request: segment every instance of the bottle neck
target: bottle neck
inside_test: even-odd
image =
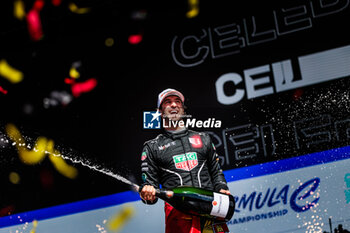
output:
[[[174,192],[170,190],[156,189],[156,196],[162,199],[170,199],[174,196]],[[142,186],[135,185],[131,188],[135,191],[139,193],[141,192],[142,188]]]
[[[170,199],[174,196],[174,192],[169,190],[166,190],[156,189],[156,196],[163,199]]]

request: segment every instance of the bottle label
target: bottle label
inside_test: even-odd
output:
[[[212,202],[212,206],[213,206],[210,214],[213,216],[224,218],[225,218],[228,212],[229,208],[229,196],[227,195],[216,193],[214,191],[214,199]]]

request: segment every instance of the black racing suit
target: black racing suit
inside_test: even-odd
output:
[[[143,182],[142,186],[147,185],[151,185],[158,189],[161,183],[162,188],[172,188],[180,186],[189,186],[200,187],[216,191],[223,189],[228,190],[227,184],[219,164],[219,159],[211,139],[207,133],[199,132],[185,129],[177,133],[173,133],[166,131],[162,134],[158,135],[155,139],[145,142],[141,158],[141,165]],[[154,203],[146,202],[148,204],[153,204],[157,201],[152,202]]]

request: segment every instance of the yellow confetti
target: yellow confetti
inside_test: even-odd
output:
[[[196,17],[199,13],[199,0],[188,0],[189,10],[186,14],[187,19],[188,18],[192,18]]]
[[[78,175],[78,170],[74,167],[68,164],[60,157],[51,154],[50,153],[49,158],[56,169],[57,171],[66,177],[70,179],[75,179]],[[56,151],[56,152],[60,153],[57,151]]]
[[[71,179],[75,179],[77,177],[78,173],[77,169],[74,167],[68,164],[60,157],[50,154],[49,157],[50,160],[54,166],[57,171],[66,177]]]
[[[25,141],[18,129],[12,124],[7,124],[5,129],[7,134],[10,138],[14,142],[19,154],[19,157],[22,162],[29,165],[33,165],[39,163],[43,160],[45,156],[45,152],[47,141],[47,139],[43,137],[39,137],[36,142],[36,144],[33,150],[28,150],[25,146]]]
[[[17,148],[19,152],[19,156],[22,162],[27,164],[32,165],[40,163],[45,157],[45,150],[47,142],[47,139],[44,137],[39,137],[36,142],[36,144],[33,150],[29,150],[24,147],[17,144]]]
[[[71,179],[75,179],[76,178],[78,174],[78,170],[74,167],[66,163],[62,157],[59,157],[60,152],[55,149],[54,148],[54,142],[51,140],[50,140],[47,146],[47,150],[52,153],[49,154],[49,158],[52,163],[57,171],[66,177]]]
[[[20,20],[23,20],[24,19],[26,15],[25,10],[25,6],[23,1],[21,0],[15,0],[14,3],[14,12],[13,12],[15,17]]]
[[[52,163],[57,171],[68,178],[72,179],[76,178],[78,174],[78,170],[74,167],[66,163],[62,157],[59,158],[60,152],[54,148],[54,140],[49,140],[44,137],[38,137],[34,149],[32,150],[27,149],[25,141],[18,129],[12,124],[7,124],[5,128],[7,134],[14,143],[18,151],[19,157],[22,162],[29,165],[34,165],[39,163],[45,158],[46,154],[49,154],[49,158]]]
[[[7,124],[5,128],[5,130],[7,134],[10,138],[10,139],[16,143],[16,144],[22,142],[20,141],[24,141],[24,140],[21,135],[21,134],[18,129],[17,129],[15,125],[11,124]]]
[[[10,172],[9,177],[10,182],[14,184],[19,184],[20,180],[20,177],[18,173],[14,172]]]
[[[114,39],[112,38],[107,38],[105,41],[105,45],[108,47],[110,47],[114,45]]]
[[[77,71],[75,67],[71,67],[70,72],[69,70],[69,75],[71,78],[75,78],[76,79],[80,77],[80,73]]]
[[[23,73],[20,71],[13,68],[8,64],[6,60],[2,59],[1,61],[0,59],[0,75],[1,75],[5,78],[9,80],[10,82],[15,83],[21,82],[23,79]]]
[[[33,227],[30,232],[31,233],[35,233],[36,231],[36,229],[38,225],[38,221],[36,220],[35,220],[31,223],[33,223]]]
[[[68,6],[71,12],[79,14],[84,14],[90,12],[91,9],[89,8],[79,8],[76,4],[71,2]]]
[[[133,206],[129,205],[124,205],[126,206],[123,206],[120,212],[119,212],[110,219],[108,220],[107,225],[110,231],[119,232],[122,228],[134,215],[135,210]]]

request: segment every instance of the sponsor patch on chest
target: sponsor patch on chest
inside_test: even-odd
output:
[[[171,141],[173,142],[170,142],[164,145],[160,146],[158,146],[158,149],[161,151],[166,149],[171,146],[175,146],[176,145],[175,141]]]
[[[185,154],[182,154],[173,156],[173,158],[175,165],[176,168],[182,170],[189,171],[196,167],[198,164],[197,152],[189,152]]]
[[[200,135],[194,135],[190,137],[189,136],[189,141],[192,147],[195,148],[202,148],[203,146],[203,145]]]

